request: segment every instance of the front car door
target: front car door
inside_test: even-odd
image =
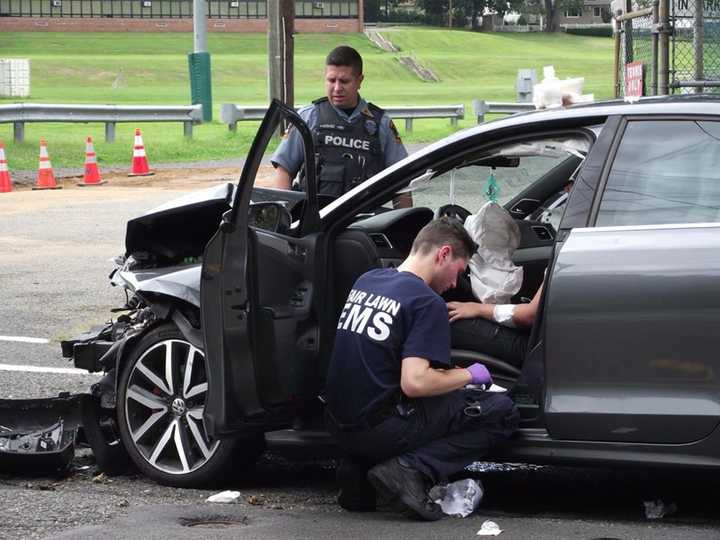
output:
[[[577,184],[561,226],[557,255],[546,296],[546,392],[545,409],[548,433],[555,439],[656,443],[687,443],[704,438],[714,430],[720,417],[720,394],[718,385],[720,336],[716,328],[720,310],[720,123],[716,118],[690,117],[631,117],[611,119],[606,127],[614,126],[594,149],[611,157],[588,158],[588,181]]]
[[[324,265],[317,265],[318,247],[322,237],[318,232],[319,217],[315,177],[315,156],[311,133],[296,112],[273,100],[261,125],[247,158],[234,198],[232,209],[224,216],[219,229],[206,248],[203,263],[201,285],[201,312],[206,354],[209,366],[205,421],[209,434],[214,437],[229,436],[243,431],[267,429],[287,422],[294,403],[306,393],[308,377],[312,378],[319,345],[316,306],[321,293],[315,284],[324,280],[320,274]],[[260,169],[269,167],[261,162],[273,134],[284,119],[300,133],[305,149],[306,192],[303,200],[294,206],[290,226],[279,230],[267,230],[259,222],[251,223],[253,198],[266,201],[287,199],[291,193],[273,190],[252,191]]]

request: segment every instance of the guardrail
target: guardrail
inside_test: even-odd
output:
[[[405,119],[405,132],[412,132],[413,120],[431,118],[449,118],[452,126],[457,126],[458,120],[464,118],[465,112],[464,105],[420,106],[384,107],[384,109],[393,120]],[[244,106],[226,103],[221,105],[220,118],[222,123],[227,123],[230,131],[236,131],[238,121],[259,121],[264,117],[267,106]]]
[[[121,122],[182,122],[184,135],[192,138],[192,124],[202,123],[202,105],[174,106],[118,105],[88,105],[23,103],[21,104],[0,105],[0,123],[13,123],[14,141],[19,142],[24,142],[25,122],[77,122],[81,123],[98,122],[105,124],[105,142],[114,142],[116,123]]]
[[[477,119],[477,124],[484,122],[484,116],[489,113],[494,114],[513,114],[523,112],[534,111],[535,107],[533,103],[496,102],[489,102],[475,99],[477,100],[473,100],[473,112]]]

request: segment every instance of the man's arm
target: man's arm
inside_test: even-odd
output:
[[[460,388],[472,382],[472,374],[465,368],[454,368],[446,370],[433,369],[427,359],[416,357],[407,357],[402,360],[401,371],[401,379],[400,383],[402,392],[409,398],[425,397],[444,394]]]
[[[273,187],[277,189],[284,189],[288,190],[291,189],[292,179],[289,172],[285,168],[278,164],[275,168],[275,173],[273,179]]]
[[[461,319],[472,318],[483,318],[491,321],[495,320],[494,316],[495,304],[486,304],[474,302],[448,302],[449,318],[450,322]],[[536,317],[544,284],[541,284],[530,303],[515,305],[512,315],[512,321],[516,326],[528,328],[533,326]]]

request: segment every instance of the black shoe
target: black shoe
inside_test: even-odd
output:
[[[394,502],[403,513],[429,521],[439,520],[444,516],[440,507],[428,498],[423,475],[415,469],[401,465],[395,457],[371,468],[366,477],[381,497]]]
[[[346,458],[341,461],[336,471],[336,479],[340,488],[340,492],[337,500],[339,505],[345,510],[357,512],[370,512],[376,510],[376,495],[375,491],[366,478],[368,468]]]

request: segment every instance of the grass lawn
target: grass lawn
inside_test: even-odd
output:
[[[536,68],[541,75],[543,66],[553,64],[559,77],[586,77],[585,91],[604,99],[612,96],[612,39],[556,34],[491,34],[424,28],[399,27],[384,34],[401,48],[401,53],[387,53],[376,48],[361,34],[298,34],[295,38],[295,101],[301,105],[323,94],[322,78],[324,57],[333,46],[346,43],[356,47],[364,57],[366,81],[361,93],[379,105],[448,104],[464,103],[470,114],[472,98],[515,101],[515,76],[518,68]],[[0,58],[30,58],[32,75],[32,97],[27,101],[51,103],[183,104],[189,102],[187,54],[192,48],[192,33],[4,33],[0,34]],[[250,122],[240,123],[236,134],[230,134],[219,121],[220,103],[267,104],[267,59],[265,34],[209,34],[213,76],[214,123],[196,126],[193,141],[183,140],[181,124],[141,124],[151,162],[191,161],[244,156],[259,124]],[[17,145],[12,142],[12,125],[0,123],[0,139],[5,141],[11,170],[36,168],[39,137],[46,137],[54,166],[83,166],[84,136],[93,134],[101,164],[129,164],[134,124],[117,124],[117,143],[103,144],[103,124],[41,124],[26,124],[26,143]],[[447,120],[415,121],[413,134],[404,134],[406,143],[436,140],[452,131]],[[439,83],[424,83],[396,62],[397,55],[411,54],[422,64],[432,68],[441,79]],[[472,126],[474,119],[466,117],[459,128]],[[0,98],[0,104],[16,101]],[[402,135],[404,122],[397,122]]]

